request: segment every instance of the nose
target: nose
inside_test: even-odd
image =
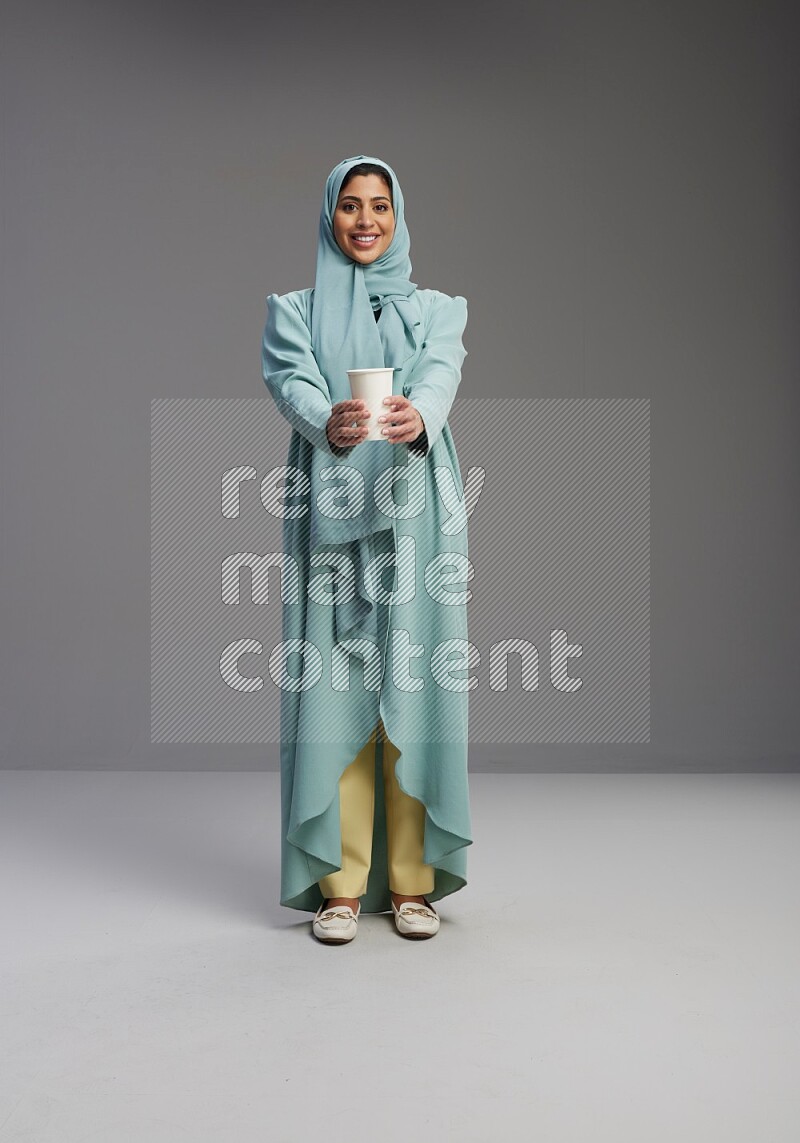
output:
[[[368,228],[371,224],[368,208],[362,206],[359,216],[357,224],[359,228]]]

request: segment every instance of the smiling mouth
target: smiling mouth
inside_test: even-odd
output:
[[[352,240],[358,245],[366,248],[370,247],[379,239],[379,235],[359,236],[353,235]]]

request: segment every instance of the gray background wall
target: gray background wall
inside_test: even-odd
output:
[[[798,87],[792,5],[771,3],[497,3],[490,5],[306,6],[48,3],[3,4],[2,332],[3,766],[14,768],[274,768],[274,745],[151,745],[149,711],[149,425],[151,397],[265,397],[258,357],[266,296],[313,284],[318,213],[325,175],[346,154],[381,154],[398,170],[406,197],[415,281],[470,300],[463,395],[649,397],[652,402],[652,736],[649,744],[475,748],[473,768],[794,770],[798,763],[797,449]]]

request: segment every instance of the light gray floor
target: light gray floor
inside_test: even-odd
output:
[[[441,930],[431,942],[409,942],[395,934],[389,915],[365,915],[352,945],[323,947],[310,936],[310,915],[280,907],[278,897],[279,809],[277,774],[7,772],[0,774],[1,886],[3,987],[0,1017],[0,1143],[226,1143],[420,1139],[554,1143],[737,1143],[795,1143],[800,1136],[800,1011],[798,898],[800,775],[472,775],[473,836],[468,887],[440,902]]]

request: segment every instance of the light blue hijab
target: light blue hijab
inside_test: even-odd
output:
[[[315,284],[311,325],[312,345],[317,363],[328,384],[332,404],[351,397],[347,369],[358,368],[401,367],[415,352],[418,310],[408,301],[418,286],[411,281],[410,238],[404,216],[404,199],[396,174],[389,165],[379,158],[359,155],[343,160],[333,169],[327,179],[320,217]],[[347,172],[354,166],[363,162],[381,165],[389,173],[392,183],[391,194],[395,218],[395,229],[392,241],[380,257],[368,265],[359,264],[341,250],[334,235],[333,222],[338,197]],[[364,441],[352,450],[350,461],[363,450],[386,449],[386,442]],[[379,307],[383,309],[378,330],[374,312]]]
[[[320,217],[316,272],[311,318],[311,340],[315,359],[326,381],[332,405],[351,397],[347,369],[359,368],[402,367],[416,352],[421,323],[415,283],[411,281],[410,238],[405,220],[403,194],[395,172],[383,159],[359,154],[342,161],[328,175]],[[377,636],[375,605],[364,594],[364,571],[372,552],[372,534],[391,528],[391,521],[376,507],[372,494],[377,478],[396,463],[406,464],[406,446],[377,440],[361,442],[335,458],[318,453],[311,463],[328,467],[341,465],[359,469],[364,479],[367,499],[359,516],[340,520],[314,513],[311,522],[312,549],[319,541],[339,545],[352,561],[355,573],[355,595],[351,602],[336,604],[336,634]],[[390,174],[395,226],[392,242],[379,258],[363,266],[344,253],[336,241],[333,228],[334,213],[344,178],[351,167],[363,162],[378,164]],[[402,380],[394,374],[394,392],[401,392]],[[379,326],[373,312],[380,306],[382,310]]]

